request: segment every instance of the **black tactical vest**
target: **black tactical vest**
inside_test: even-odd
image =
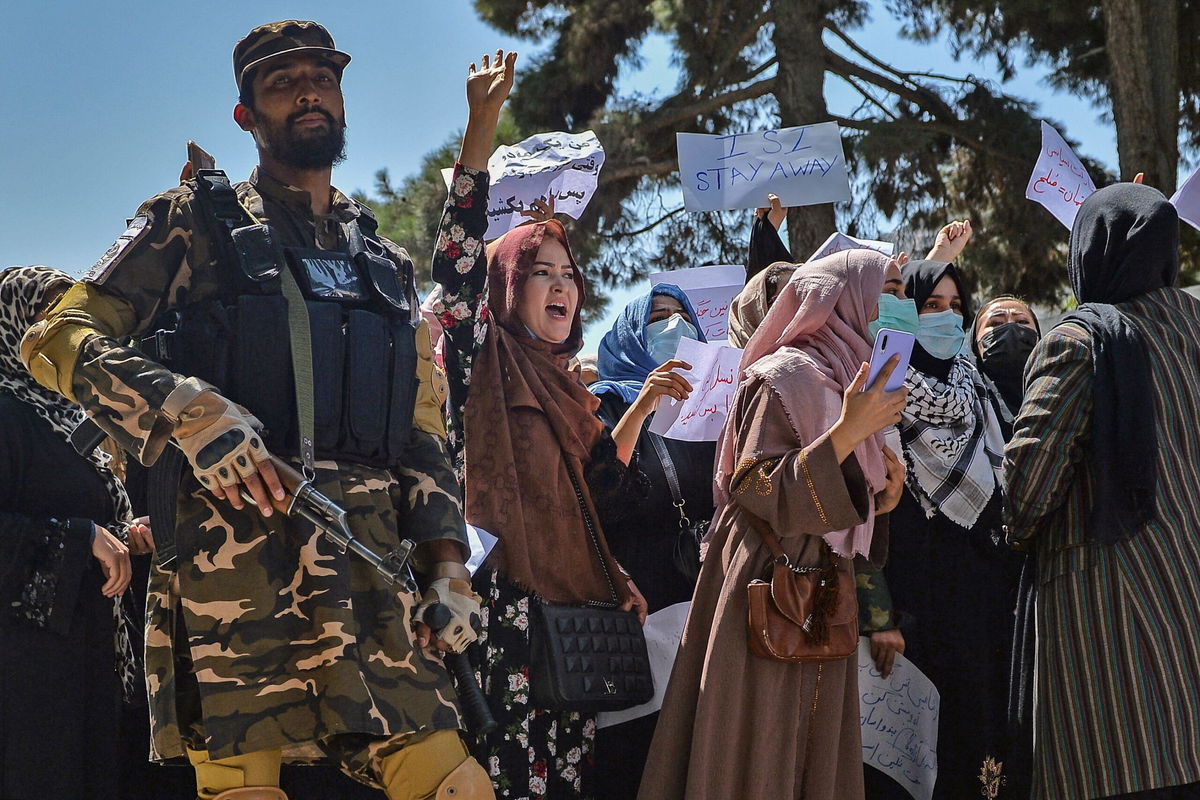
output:
[[[298,457],[300,448],[286,299],[281,291],[280,270],[291,270],[305,298],[311,334],[315,458],[342,460],[387,468],[399,462],[410,434],[417,387],[412,263],[398,267],[375,236],[374,219],[365,209],[360,221],[347,223],[348,252],[337,252],[281,246],[269,225],[253,224],[222,172],[203,169],[196,179],[197,222],[206,217],[214,241],[223,292],[219,297],[173,309],[156,322],[156,330],[139,340],[143,351],[175,372],[211,382],[223,395],[245,407],[265,425],[264,440],[271,453]]]

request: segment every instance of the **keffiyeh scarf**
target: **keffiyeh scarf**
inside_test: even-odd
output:
[[[1003,480],[1003,436],[990,404],[985,402],[986,390],[976,370],[963,355],[955,358],[945,381],[910,368],[907,376],[908,400],[899,427],[908,469],[906,481],[930,519],[939,511],[958,526],[971,529]]]

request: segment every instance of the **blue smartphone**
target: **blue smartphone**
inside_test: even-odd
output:
[[[867,379],[864,385],[864,390],[871,388],[877,378],[890,359],[896,355],[900,355],[900,360],[884,387],[885,391],[895,391],[903,386],[916,336],[910,333],[883,328],[879,330],[875,340],[870,360]]]

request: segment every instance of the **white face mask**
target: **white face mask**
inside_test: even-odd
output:
[[[651,357],[660,365],[674,357],[681,339],[686,338],[699,341],[698,330],[679,313],[675,313],[666,319],[647,324],[645,328],[645,334],[647,350]]]

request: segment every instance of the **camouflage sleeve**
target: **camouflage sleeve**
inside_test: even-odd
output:
[[[120,446],[144,464],[154,463],[175,426],[161,411],[164,402],[184,381],[184,377],[173,373],[122,342],[130,335],[145,330],[172,294],[181,290],[180,275],[187,275],[191,229],[189,195],[181,188],[164,193],[142,205],[126,230],[98,262],[28,334],[22,350],[32,373],[42,384],[78,402]]]
[[[402,463],[394,470],[397,480],[392,499],[399,522],[401,536],[410,538],[418,544],[439,539],[451,540],[459,543],[465,557],[469,552],[459,484],[452,468],[444,439],[414,427]],[[414,564],[419,570],[426,566],[418,562]]]
[[[860,633],[865,634],[893,629],[897,627],[895,623],[891,596],[882,568],[873,565],[865,558],[860,556],[855,558],[856,594],[859,607]]]

